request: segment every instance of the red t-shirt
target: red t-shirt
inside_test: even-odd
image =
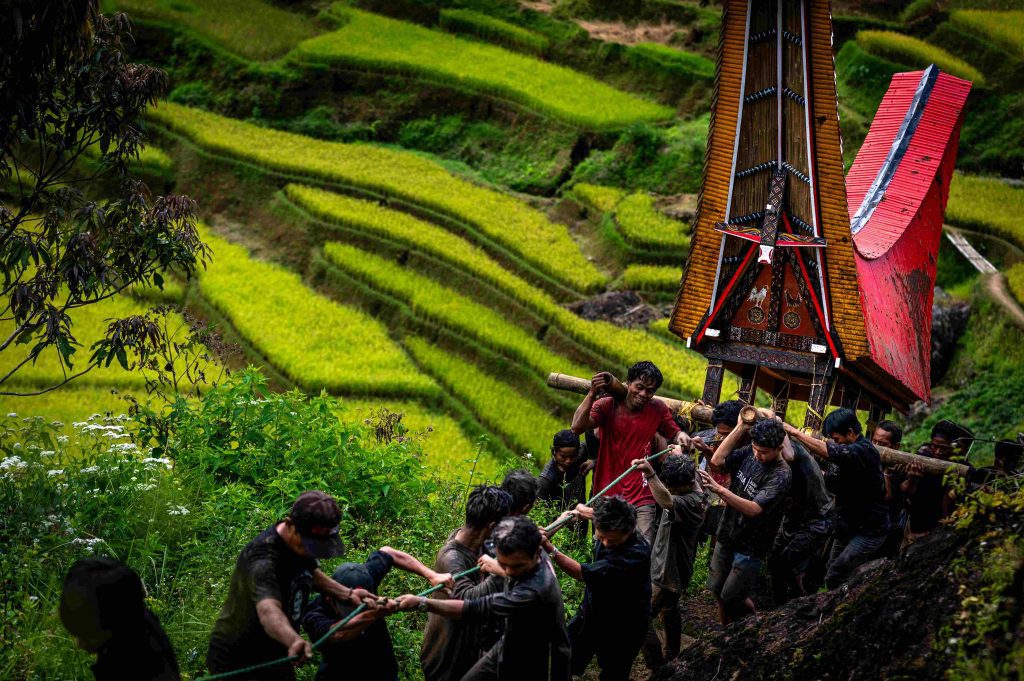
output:
[[[653,398],[641,412],[631,412],[623,405],[617,405],[612,397],[604,397],[594,402],[591,409],[591,419],[594,425],[600,429],[600,443],[594,476],[593,493],[600,491],[629,467],[633,459],[648,457],[651,453],[651,443],[655,433],[659,433],[671,442],[680,431],[665,403]],[[638,472],[627,476],[609,491],[608,495],[620,495],[635,506],[651,505],[655,503],[644,476]]]

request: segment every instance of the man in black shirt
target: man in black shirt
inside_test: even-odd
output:
[[[905,466],[887,466],[883,464],[883,475],[886,504],[889,510],[889,531],[880,555],[890,557],[897,554],[903,539],[906,517],[906,505],[901,487],[906,478]],[[902,443],[902,427],[890,420],[883,420],[876,425],[871,437],[872,444],[878,447],[884,447],[898,450]]]
[[[787,433],[806,447],[814,454],[835,464],[838,469],[835,492],[838,515],[838,522],[825,580],[828,588],[833,589],[842,584],[856,568],[877,556],[885,541],[889,525],[889,513],[884,496],[884,486],[880,455],[875,447],[861,433],[861,426],[854,411],[843,407],[827,415],[823,424],[823,431],[832,441],[820,440],[790,425],[786,425]]]
[[[453,533],[437,554],[435,571],[458,574],[476,566],[484,555],[484,544],[490,537],[496,525],[509,514],[512,502],[511,495],[495,486],[479,485],[470,493],[467,500],[464,525]],[[420,657],[425,681],[459,681],[481,657],[484,633],[481,627],[470,621],[430,614],[424,634]],[[470,600],[503,590],[504,581],[499,577],[478,571],[455,579],[452,590],[437,592],[434,598],[445,599]]]
[[[781,459],[785,436],[782,425],[774,419],[763,419],[750,428],[741,421],[725,439],[712,456],[710,463],[714,469],[729,471],[732,480],[729,490],[721,485],[707,471],[700,471],[700,481],[704,487],[721,498],[727,504],[718,531],[718,539],[709,570],[708,587],[716,596],[722,623],[727,624],[755,612],[751,594],[779,527],[792,478],[790,467]],[[743,440],[748,430],[752,444],[738,449],[736,445]]]
[[[833,528],[835,511],[833,500],[827,489],[821,468],[802,445],[793,442],[787,437],[784,444],[783,458],[790,466],[792,477],[789,503],[783,517],[783,522],[767,561],[776,607],[792,598],[815,592],[818,586],[808,575],[808,568],[822,553]]]
[[[739,400],[727,400],[716,405],[712,412],[712,428],[694,433],[692,443],[701,454],[705,467],[717,448],[736,426],[744,403]],[[698,541],[701,545],[710,537],[712,552],[716,542],[716,532],[726,505],[718,496],[712,495]],[[723,486],[729,486],[730,480],[728,473],[710,470],[711,475]],[[736,445],[736,448],[748,443],[742,442]]]
[[[652,602],[652,616],[661,616],[665,642],[660,641],[653,626],[649,627],[644,652],[649,667],[653,669],[678,656],[681,644],[681,615],[678,602],[688,587],[692,576],[699,535],[708,506],[707,496],[696,477],[696,467],[691,459],[674,453],[664,460],[660,474],[656,474],[650,462],[642,459],[633,462],[645,477],[658,506],[663,509],[651,556]]]
[[[533,521],[521,515],[502,520],[493,532],[497,556],[497,567],[505,578],[504,591],[465,600],[429,599],[409,594],[398,598],[398,610],[420,610],[444,617],[463,620],[468,626],[477,626],[491,620],[500,620],[503,625],[503,634],[497,643],[461,678],[466,681],[568,681],[570,653],[561,590],[550,563],[541,554],[541,533]],[[484,570],[495,569],[485,564]]]
[[[920,464],[914,463],[907,466],[906,477],[901,486],[908,510],[908,514],[902,546],[903,550],[932,531],[940,522],[953,511],[953,489],[943,484],[943,476],[926,474]],[[956,455],[965,459],[973,442],[973,434],[967,429],[949,420],[942,420],[932,427],[930,442],[919,449],[918,455],[932,457],[947,461]]]
[[[577,614],[569,624],[569,635],[572,648],[572,675],[582,675],[593,658],[597,657],[601,681],[627,681],[634,661],[642,646],[649,626],[651,597],[650,546],[637,531],[636,509],[620,496],[598,498],[591,507],[582,506],[563,514],[563,518],[570,515],[591,520],[595,529],[594,561],[582,564],[557,550],[546,535],[542,544],[555,565],[586,586],[582,603]]]
[[[531,473],[525,469],[515,469],[506,473],[500,488],[512,496],[512,506],[510,515],[527,515],[535,503],[538,495],[539,484],[537,478]]]
[[[323,658],[315,681],[329,681],[355,677],[363,681],[397,681],[399,671],[390,634],[383,618],[393,611],[390,603],[357,615],[343,628],[334,633],[321,649]],[[451,574],[435,572],[407,553],[385,546],[369,555],[364,563],[344,563],[334,571],[333,580],[352,589],[360,588],[376,593],[383,579],[393,567],[421,576],[433,586],[444,584],[452,588]],[[302,620],[303,627],[314,642],[320,639],[342,619],[355,609],[348,603],[340,603],[328,595],[321,595],[314,600]]]
[[[59,609],[60,619],[79,647],[98,656],[91,668],[95,681],[180,681],[179,670],[171,643],[154,615],[145,605],[145,589],[136,571],[115,560],[97,557],[78,560],[69,570],[64,581]]]
[[[324,492],[310,491],[299,495],[286,518],[261,533],[241,551],[232,576],[228,595],[213,629],[207,655],[208,669],[214,673],[221,673],[287,656],[297,656],[296,665],[307,661],[312,655],[311,644],[300,636],[297,631],[310,591],[315,590],[356,606],[365,601],[372,607],[376,605],[375,596],[363,589],[351,589],[337,583],[319,569],[317,559],[339,556],[344,550],[338,532],[341,513],[336,501]],[[294,672],[289,666],[281,665],[249,673],[247,679],[294,679]]]
[[[571,430],[562,430],[554,434],[551,451],[551,459],[545,466],[538,478],[539,486],[538,497],[542,500],[556,503],[560,511],[573,508],[586,501],[586,475],[590,469],[586,445],[581,443],[579,436]]]

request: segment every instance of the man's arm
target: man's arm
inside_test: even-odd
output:
[[[439,573],[429,568],[416,558],[409,554],[385,545],[379,550],[391,557],[395,567],[420,576],[427,580],[432,586],[443,585],[450,589],[454,586],[451,573]]]
[[[376,596],[364,589],[352,589],[340,584],[327,575],[318,568],[313,572],[313,586],[316,591],[329,595],[340,601],[347,602],[358,606],[365,601],[368,607],[373,608],[376,604]]]
[[[817,438],[807,433],[784,421],[782,423],[785,433],[805,446],[811,453],[820,458],[829,458],[827,442]]]
[[[275,599],[265,598],[256,603],[256,609],[260,623],[267,635],[288,648],[288,656],[298,656],[300,662],[307,660],[312,657],[312,646],[293,629],[279,601]]]
[[[582,581],[582,569],[580,563],[555,548],[549,538],[546,532],[542,529],[542,548],[547,551],[552,562],[574,579],[578,581]]]
[[[745,516],[751,518],[759,516],[763,510],[761,506],[754,501],[743,499],[715,481],[710,474],[705,471],[698,471],[698,475],[701,481],[709,491],[718,495],[726,505],[736,510]]]
[[[610,385],[612,378],[611,374],[604,372],[600,372],[592,376],[591,387],[574,413],[571,425],[571,430],[578,435],[596,427],[591,417],[591,411],[598,394],[604,390]]]
[[[737,424],[729,434],[723,440],[713,454],[709,462],[709,464],[719,470],[723,470],[728,456],[740,443],[748,430],[748,426],[741,420],[738,420]]]
[[[406,594],[397,599],[399,611],[409,611],[418,609],[421,605],[425,603],[425,607],[428,612],[445,617],[456,619],[460,619],[463,614],[465,601],[458,600],[429,599],[424,597],[411,594]]]
[[[673,508],[672,495],[659,479],[650,462],[645,459],[636,459],[631,462],[631,465],[636,465],[638,470],[643,474],[648,483],[649,488],[655,501],[661,508],[668,509]]]

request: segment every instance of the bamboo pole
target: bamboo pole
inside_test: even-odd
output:
[[[876,447],[879,452],[882,463],[891,466],[919,463],[926,474],[941,475],[950,470],[959,476],[966,477],[970,467],[962,464],[883,447]],[[680,414],[686,417],[707,423],[711,423],[712,408],[702,404],[662,397],[655,397],[667,405],[673,414]],[[548,386],[561,390],[583,394],[589,393],[591,380],[558,373],[550,373],[547,380]],[[757,419],[752,416],[754,407],[748,406],[741,411],[742,419],[748,424]],[[612,392],[624,396],[626,390],[625,385],[613,377]],[[767,409],[757,408],[757,416],[761,418],[774,418],[774,413]],[[815,434],[820,440],[820,434]]]

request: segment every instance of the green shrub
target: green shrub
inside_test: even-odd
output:
[[[693,79],[710,80],[714,78],[715,70],[715,63],[709,59],[700,55],[687,52],[657,43],[640,43],[629,48],[626,54],[629,62],[640,68],[645,68]]]
[[[619,91],[580,73],[493,46],[465,40],[425,28],[335,4],[330,10],[348,19],[338,30],[300,43],[293,54],[299,59],[328,64],[337,64],[375,71],[385,71],[426,78],[448,86],[498,96],[541,114],[591,129],[619,128],[636,122],[666,120],[672,116],[671,109]]]
[[[451,174],[440,165],[419,155],[370,145],[319,141],[286,132],[267,129],[202,111],[165,102],[149,112],[154,120],[212,152],[243,160],[276,172],[296,174],[355,187],[404,201],[457,220],[484,234],[486,239],[507,248],[554,280],[581,291],[597,290],[606,278],[583,255],[564,226],[553,223],[541,212],[508,195],[470,183]]]
[[[541,55],[550,45],[548,38],[542,35],[486,14],[466,9],[442,9],[439,16],[439,22],[442,27],[452,32],[469,34],[516,49]]]
[[[1024,305],[1024,263],[1018,263],[1008,269],[1005,274],[1009,288],[1011,292],[1019,304]]]
[[[254,60],[265,60],[282,56],[301,41],[318,33],[314,23],[302,15],[282,9],[262,0],[192,0],[175,2],[167,0],[104,0],[105,8],[125,12],[134,17],[162,21],[183,26],[221,45],[233,53]]]
[[[609,213],[613,211],[626,194],[621,189],[584,183],[579,183],[572,188],[571,194],[587,207],[600,213]]]
[[[636,247],[657,251],[668,250],[681,252],[689,247],[689,238],[683,232],[683,223],[666,216],[656,208],[652,197],[644,192],[625,197],[617,206],[615,212],[615,221],[627,242]]]
[[[927,16],[933,14],[938,11],[938,0],[914,0],[903,9],[900,15],[900,21],[904,23],[910,23]]]
[[[298,384],[312,390],[326,389],[338,394],[431,397],[437,395],[437,387],[429,378],[421,374],[388,335],[385,327],[370,316],[316,294],[305,286],[299,276],[279,266],[253,259],[245,249],[206,232],[205,240],[215,253],[214,264],[200,277],[199,286],[204,297],[231,322],[235,329],[278,369]]]
[[[964,10],[955,10],[950,15],[950,21],[956,27],[969,33],[978,35],[999,46],[1019,59],[1024,58],[1024,10],[1008,11]]]
[[[881,31],[867,30],[858,32],[856,39],[858,45],[871,54],[913,67],[924,68],[933,63],[942,70],[955,76],[966,79],[977,85],[984,85],[984,76],[976,69],[965,61],[947,52],[941,48],[913,37],[890,31]]]
[[[538,461],[533,455],[546,456],[552,435],[565,427],[565,423],[520,394],[514,387],[483,372],[468,362],[445,352],[423,339],[408,338],[405,345],[417,362],[458,398],[467,404],[487,427],[506,438],[519,452],[525,452],[530,460]]]
[[[675,291],[679,288],[682,272],[681,267],[673,266],[629,265],[624,271],[623,284],[628,289],[647,291]]]
[[[989,178],[956,173],[951,184],[949,199],[946,210],[946,220],[955,225],[995,235],[1010,240],[1024,249],[1024,225],[1019,217],[1024,214],[1024,189],[1013,186],[997,178]]]
[[[559,305],[551,296],[504,269],[480,249],[439,227],[374,204],[299,185],[288,185],[285,190],[289,198],[318,217],[408,245],[481,278],[537,314],[580,345],[622,367],[628,366],[642,358],[649,358],[658,363],[665,377],[667,388],[698,395],[703,381],[703,360],[694,352],[662,342],[639,329],[624,329],[607,322],[584,320]]]
[[[587,370],[552,352],[524,329],[507,321],[504,315],[435,282],[429,278],[406,269],[392,261],[345,244],[330,242],[324,245],[324,254],[329,262],[375,289],[395,297],[408,305],[416,315],[436,324],[449,328],[529,367],[544,380],[550,372],[572,372],[586,374]]]

